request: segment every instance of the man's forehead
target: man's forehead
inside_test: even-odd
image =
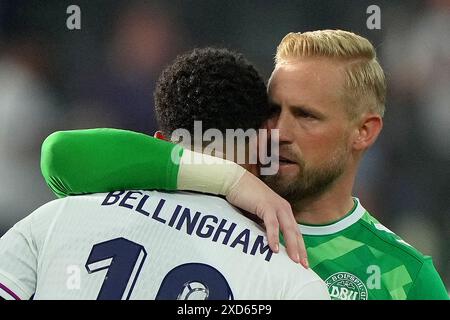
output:
[[[277,100],[282,96],[285,98],[294,99],[304,97],[318,98],[319,95],[324,98],[327,96],[334,99],[341,95],[344,82],[342,66],[340,63],[334,62],[330,59],[316,58],[312,59],[308,59],[296,61],[291,61],[288,63],[277,65],[272,74],[268,84],[269,95],[272,100]]]
[[[302,81],[307,77],[309,81],[325,83],[327,81],[339,82],[343,80],[343,73],[345,65],[343,62],[334,59],[321,57],[307,57],[309,58],[289,60],[281,63],[276,66],[272,74],[271,81],[273,78],[286,77],[290,77],[294,80]]]

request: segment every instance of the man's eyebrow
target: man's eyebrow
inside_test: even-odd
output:
[[[321,112],[319,111],[304,105],[290,105],[289,108],[292,111],[299,111],[301,112],[310,114],[317,117],[322,118],[326,116]]]

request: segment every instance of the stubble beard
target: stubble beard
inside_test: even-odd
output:
[[[343,174],[348,158],[348,151],[344,145],[339,148],[335,149],[333,154],[324,162],[319,165],[307,164],[303,158],[297,154],[295,156],[299,171],[295,176],[288,176],[282,175],[279,171],[277,174],[269,176],[261,176],[261,179],[278,194],[284,198],[290,203],[294,210],[299,210],[298,206],[302,201],[319,196],[329,189],[338,178]],[[292,150],[288,151],[292,156]]]

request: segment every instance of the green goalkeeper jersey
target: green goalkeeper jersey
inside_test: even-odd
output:
[[[391,299],[449,299],[448,293],[432,262],[431,258],[422,254],[381,224],[364,209],[357,198],[354,198],[354,208],[340,220],[327,225],[299,225],[307,248],[310,266],[327,284],[332,298],[343,300]],[[139,133],[113,129],[91,129],[60,132],[50,135],[45,141],[42,148],[41,169],[47,183],[56,194],[61,197],[69,195],[127,189],[151,189],[176,190],[178,167],[172,160],[174,154],[181,156],[183,149],[178,146]]]
[[[338,221],[328,225],[318,226],[300,225],[300,229],[303,235],[307,250],[311,268],[326,282],[332,299],[346,300],[387,299],[448,299],[448,295],[440,277],[434,267],[431,258],[423,255],[381,224],[364,209],[358,199],[354,198],[355,205],[352,211]]]

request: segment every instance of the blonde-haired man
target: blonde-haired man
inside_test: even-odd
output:
[[[283,38],[277,49],[275,68],[269,81],[269,94],[274,113],[267,127],[279,129],[280,143],[280,169],[276,175],[261,177],[271,188],[290,202],[306,243],[311,267],[326,281],[333,299],[448,299],[447,292],[429,257],[425,257],[381,224],[366,211],[357,198],[352,197],[352,191],[359,164],[364,152],[375,142],[382,128],[385,105],[386,84],[384,74],[372,45],[367,39],[350,32],[339,30],[322,30],[302,33],[290,33]]]
[[[275,68],[270,78],[268,91],[273,110],[272,116],[267,122],[268,129],[279,129],[280,148],[279,153],[280,167],[277,175],[260,177],[274,190],[289,201],[305,241],[311,267],[327,283],[331,298],[346,300],[384,299],[448,299],[448,294],[430,258],[423,255],[381,224],[367,212],[357,198],[352,197],[352,190],[359,163],[365,151],[374,143],[382,129],[386,87],[384,73],[376,58],[375,50],[368,40],[353,33],[339,30],[321,30],[302,33],[291,33],[284,37],[277,49]],[[69,156],[83,159],[96,156],[88,150],[79,150],[75,155],[67,141],[65,151],[58,154],[49,148],[47,154],[52,163],[64,163],[63,158]],[[194,183],[196,177],[192,177],[192,190],[208,192],[211,185],[221,179],[222,173],[217,170],[208,182]],[[120,183],[131,190],[136,183],[125,178],[138,175],[133,170],[133,163],[129,163],[126,175],[125,164],[121,163],[120,168],[124,174]],[[112,162],[103,167],[106,172],[96,172],[95,182],[111,176],[117,166]],[[90,190],[86,184],[69,191],[73,194],[81,190],[102,191],[114,187],[114,183],[106,181],[103,190]],[[250,192],[242,192],[226,197],[230,199],[246,196],[248,202],[254,201],[250,188]],[[59,175],[55,179],[72,183],[70,175],[64,175],[64,168],[59,168]],[[111,150],[111,158],[126,148],[116,145]],[[85,172],[90,168],[84,168],[80,163],[80,168],[71,168],[71,172]],[[96,139],[100,144],[101,134],[83,139]],[[148,184],[148,188],[164,188],[163,185]],[[140,163],[147,160],[151,169],[151,159],[140,159]],[[47,167],[48,174],[54,169]],[[245,190],[245,186],[241,185],[239,190]],[[184,174],[190,170],[183,168]]]
[[[269,94],[274,114],[269,123],[268,127],[280,129],[280,170],[276,175],[263,177],[270,186],[288,200],[298,210],[297,215],[298,220],[308,223],[322,223],[339,218],[341,212],[346,212],[352,208],[354,203],[351,195],[358,164],[363,154],[375,141],[382,128],[386,87],[384,74],[376,58],[374,48],[368,40],[349,32],[338,30],[325,30],[302,33],[290,33],[284,37],[277,49],[275,68],[269,81]]]

